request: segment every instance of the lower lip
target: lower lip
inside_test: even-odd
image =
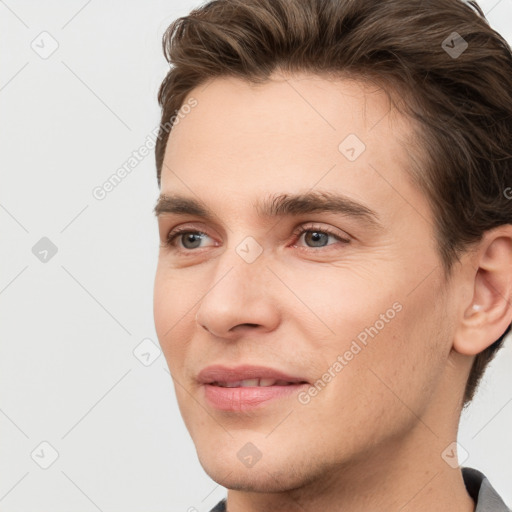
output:
[[[273,400],[281,398],[286,398],[297,394],[299,391],[308,386],[308,384],[293,384],[281,386],[235,387],[223,387],[207,384],[202,387],[204,387],[206,400],[214,407],[224,411],[232,411],[241,412],[262,406]]]

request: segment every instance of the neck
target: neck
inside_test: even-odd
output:
[[[336,467],[326,467],[319,473],[299,487],[270,493],[260,493],[228,490],[227,512],[261,512],[272,510],[311,512],[330,510],[357,512],[377,511],[384,512],[442,512],[449,510],[456,512],[475,512],[475,503],[466,491],[460,467],[451,467],[445,458],[453,465],[457,455],[446,449],[456,438],[457,424],[454,432],[440,432],[431,430],[424,419],[417,422],[406,437],[390,439],[382,446],[374,447],[367,453],[360,456],[356,462],[352,460]],[[445,430],[454,430],[448,425]]]

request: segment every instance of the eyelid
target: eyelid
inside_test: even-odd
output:
[[[205,235],[212,238],[207,232],[202,230],[196,226],[183,225],[185,226],[179,226],[171,230],[167,235],[163,245],[167,247],[174,248],[179,252],[200,252],[202,248],[190,250],[179,248],[174,245],[175,240],[179,238],[180,235],[187,233],[191,233],[196,234]]]
[[[350,243],[352,237],[345,232],[340,231],[334,228],[323,226],[317,223],[311,223],[303,222],[293,230],[292,234],[294,241],[292,247],[296,247],[297,239],[307,232],[320,232],[336,238],[339,243],[346,244]],[[175,241],[181,234],[192,233],[198,235],[203,235],[212,238],[207,232],[202,230],[196,226],[184,225],[174,228],[169,232],[163,245],[174,248],[177,252],[194,254],[199,252],[206,247],[202,247],[195,249],[183,249],[175,246]],[[299,248],[306,251],[321,252],[327,250],[330,246],[335,244],[329,244],[320,248],[301,246]]]
[[[306,232],[312,232],[316,231],[328,234],[343,241],[349,242],[351,238],[347,233],[331,227],[326,226],[316,223],[309,224],[307,223],[301,223],[297,228],[293,230],[292,234],[295,236],[299,236]]]
[[[309,225],[303,223],[293,231],[294,243],[290,246],[306,253],[321,256],[333,250],[339,250],[339,246],[340,244],[344,246],[349,244],[353,238],[346,233],[340,231],[335,228],[322,226],[318,224]],[[301,238],[303,234],[309,232],[320,232],[337,239],[337,243],[319,247],[309,247],[304,245],[298,246],[297,241]]]

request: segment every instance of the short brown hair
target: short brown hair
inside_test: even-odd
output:
[[[168,27],[163,37],[164,56],[172,66],[159,89],[158,100],[163,112],[155,152],[159,187],[166,144],[169,136],[169,119],[176,115],[191,90],[215,77],[232,76],[254,83],[262,83],[276,70],[347,76],[378,83],[390,95],[393,91],[408,101],[404,103],[405,113],[415,121],[423,157],[411,171],[411,176],[426,194],[434,214],[436,240],[445,275],[449,276],[454,262],[467,249],[482,238],[484,232],[500,225],[512,223],[512,203],[505,192],[512,183],[512,51],[502,36],[490,27],[481,9],[474,1],[450,0],[213,0],[176,20]],[[463,398],[464,407],[471,401],[486,366],[496,353],[510,329],[510,324],[501,337],[475,357]]]

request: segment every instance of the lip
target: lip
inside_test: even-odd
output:
[[[261,378],[265,378],[288,381],[293,383],[306,382],[306,378],[290,375],[278,370],[273,369],[268,367],[251,365],[243,365],[232,368],[220,365],[213,365],[205,368],[198,374],[198,381],[202,384],[210,384],[214,382],[234,382],[248,379]]]
[[[267,367],[248,365],[244,365],[231,368],[220,365],[215,365],[204,368],[197,377],[204,391],[204,398],[209,404],[219,410],[237,412],[242,412],[263,406],[274,400],[288,398],[292,396],[305,387],[310,385],[305,378],[287,373]],[[257,386],[249,387],[222,387],[214,384],[218,382],[233,383],[243,380],[263,378],[287,381],[291,383],[286,385]]]

